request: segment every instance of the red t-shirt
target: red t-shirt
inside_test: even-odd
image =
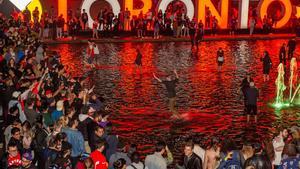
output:
[[[90,154],[90,156],[92,159],[94,163],[94,169],[108,169],[108,164],[105,157],[102,153],[97,150],[96,150]]]
[[[86,169],[85,165],[84,164],[84,163],[79,161],[76,166],[77,169]]]
[[[93,25],[93,29],[97,29],[98,27],[98,22],[94,22]]]
[[[18,155],[15,157],[8,156],[8,167],[13,166],[21,166],[22,163],[21,158],[21,156],[19,152]]]
[[[88,49],[88,55],[93,58],[94,56],[94,48],[91,46],[89,46]]]

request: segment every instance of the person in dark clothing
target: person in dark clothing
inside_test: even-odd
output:
[[[191,142],[189,142],[185,144],[184,153],[185,153],[184,162],[184,168],[187,169],[202,169],[202,159],[197,155],[193,152],[194,144]]]
[[[259,96],[259,92],[257,88],[255,87],[254,82],[250,82],[250,86],[246,91],[247,108],[247,122],[251,121],[250,120],[250,115],[254,115],[255,119],[255,124],[257,121],[257,100]]]
[[[135,62],[135,68],[139,68],[140,73],[141,73],[142,65],[142,55],[139,49],[136,49],[137,53],[137,54],[134,64]],[[136,69],[135,70],[136,72]]]
[[[281,48],[280,47],[279,57],[280,63],[284,63],[282,64],[286,65],[286,46],[284,42]]]
[[[176,85],[178,82],[178,78],[179,78],[176,70],[173,71],[176,77],[173,80],[171,76],[168,76],[165,81],[163,81],[160,79],[153,73],[154,78],[159,81],[159,82],[164,84],[167,90],[167,95],[169,99],[169,108],[172,113],[173,113],[172,117],[179,118],[179,115],[175,107],[176,103],[176,93],[175,89]]]
[[[263,155],[263,151],[262,147],[260,143],[255,143],[257,144],[254,144],[255,153],[251,158],[247,159],[245,163],[244,168],[247,168],[251,166],[255,168],[256,169],[272,169],[272,164],[270,160],[267,156]]]
[[[189,24],[189,33],[191,41],[192,46],[191,47],[192,50],[195,44],[195,37],[196,29],[195,31],[196,24],[194,20],[192,20]]]
[[[288,41],[288,46],[287,44],[288,50],[288,59],[294,58],[293,57],[293,55],[296,48],[296,40],[294,39],[292,39]]]
[[[198,45],[201,40],[203,40],[204,32],[204,26],[202,22],[202,20],[200,20],[200,22],[198,24],[198,29],[197,27],[195,38],[196,36],[196,44],[197,50],[199,46]]]
[[[19,128],[15,127],[13,128],[12,128],[11,132],[11,136],[12,136],[9,142],[10,143],[15,143],[17,146],[19,152],[22,153],[23,149],[23,146],[21,140],[21,132]]]
[[[261,58],[261,60],[263,63],[263,72],[264,82],[267,81],[269,81],[269,73],[272,66],[272,62],[268,52],[266,51],[265,50],[263,58]]]
[[[94,129],[94,133],[91,138],[90,144],[91,152],[95,151],[97,148],[96,146],[99,140],[104,139],[105,141],[105,135],[104,128],[100,126],[96,126]]]
[[[35,164],[37,161],[38,167],[39,169],[43,169],[44,167],[44,163],[45,163],[43,158],[43,151],[46,149],[47,145],[47,141],[46,139],[49,134],[49,132],[43,127],[43,123],[39,121],[36,125],[36,129],[35,136],[33,140],[33,148],[35,156],[34,157],[33,163]]]
[[[83,24],[83,30],[85,31],[87,29],[88,25],[87,26],[88,20],[88,16],[84,8],[83,11],[81,15],[81,19]]]
[[[141,67],[142,65],[142,55],[139,49],[136,49],[137,53],[136,59],[135,60],[135,64],[137,67]]]
[[[94,118],[96,113],[95,112],[96,110],[92,107],[88,107],[88,113],[86,114],[80,114],[79,117],[80,123],[78,128],[80,132],[81,132],[84,138],[85,142],[85,148],[86,152],[90,153],[91,151],[90,152],[91,143],[91,139],[94,133],[94,130],[95,126],[99,126],[98,125]]]
[[[118,146],[119,140],[117,136],[118,135],[113,134],[112,131],[112,125],[110,122],[106,127],[106,131],[105,129],[106,135],[103,136],[105,139],[107,143],[107,146],[105,148],[105,157],[108,159],[110,159],[111,155],[116,153],[117,152],[117,148]]]
[[[253,80],[250,75],[251,74],[247,74],[245,78],[243,79],[241,84],[240,87],[240,91],[242,92],[244,99],[244,104],[245,108],[244,110],[246,113],[247,107],[246,92],[246,91],[250,86],[250,82],[253,82]]]

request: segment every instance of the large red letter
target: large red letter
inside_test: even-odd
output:
[[[125,5],[125,9],[128,8],[128,9],[131,13],[131,16],[136,15],[134,16],[138,16],[142,10],[143,14],[146,14],[147,13],[150,8],[151,10],[152,4],[152,0],[140,0],[142,1],[144,5],[143,4],[143,8],[139,9],[133,9],[133,0],[126,0],[124,1]]]
[[[226,29],[228,24],[228,14],[229,0],[221,0],[221,16],[219,13],[211,1],[212,0],[198,0],[199,7],[198,10],[198,20],[202,20],[203,23],[205,23],[205,7],[207,7],[210,9],[212,16],[215,16],[218,21],[219,26],[223,29]]]
[[[278,21],[275,28],[280,28],[286,25],[288,22],[291,16],[292,12],[292,5],[290,1],[291,0],[262,0],[260,3],[260,16],[262,20],[266,14],[267,16],[267,11],[269,6],[272,2],[279,1],[283,5],[284,9],[284,15],[282,19]]]

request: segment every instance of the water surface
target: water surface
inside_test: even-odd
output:
[[[271,138],[277,126],[283,124],[287,126],[296,125],[299,121],[299,107],[294,107],[281,110],[276,110],[268,105],[274,101],[275,95],[275,80],[277,75],[278,55],[280,46],[287,40],[270,40],[266,41],[228,41],[202,42],[198,51],[191,51],[189,43],[180,42],[176,43],[128,43],[98,44],[101,53],[96,62],[97,70],[94,74],[90,75],[90,85],[95,84],[95,92],[105,97],[113,106],[113,111],[110,118],[114,125],[114,129],[116,133],[130,142],[138,144],[140,150],[144,155],[153,151],[153,144],[159,139],[165,140],[169,144],[177,159],[180,159],[183,151],[181,141],[193,136],[202,139],[204,144],[209,137],[216,136],[231,138],[240,143],[244,140]],[[253,123],[247,124],[243,111],[243,100],[239,91],[240,83],[247,72],[252,73],[256,86],[260,90],[259,109],[259,117],[257,125]],[[167,108],[166,89],[151,76],[153,72],[163,79],[174,69],[178,70],[180,78],[177,88],[178,96],[177,100],[179,112],[185,116],[185,121],[175,121],[170,119],[171,113]],[[57,50],[62,56],[62,62],[73,75],[81,75],[87,72],[82,63],[81,51],[85,49],[87,45],[79,44],[61,44],[49,46],[51,50]],[[261,57],[265,50],[269,51],[274,65],[270,74],[270,82],[263,83]],[[216,52],[221,46],[225,52],[225,62],[221,72],[217,72]],[[134,62],[136,54],[136,48],[140,48],[143,56],[143,66],[142,70],[135,69]],[[298,48],[295,56],[299,56]],[[290,73],[286,73],[286,81]],[[288,96],[288,90],[285,95]]]

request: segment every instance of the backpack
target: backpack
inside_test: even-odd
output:
[[[223,165],[222,166],[220,169],[242,169],[240,160],[239,153],[238,151],[233,151],[233,153],[232,158],[227,160],[228,161],[224,161],[225,164]]]

